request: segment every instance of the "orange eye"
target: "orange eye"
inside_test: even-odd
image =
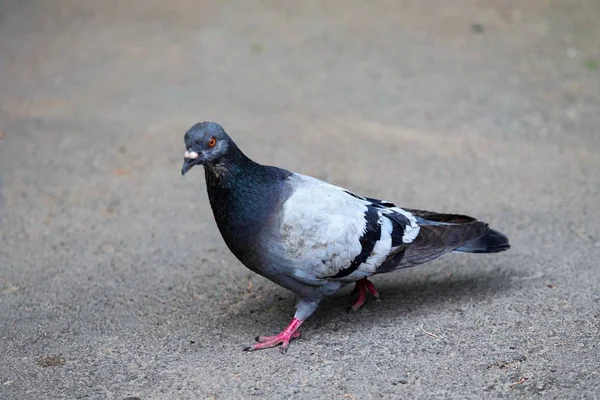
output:
[[[215,146],[217,142],[216,138],[212,137],[211,137],[208,142],[208,146],[211,148]]]

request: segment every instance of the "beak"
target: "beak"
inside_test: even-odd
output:
[[[181,172],[183,177],[192,167],[202,162],[201,161],[199,154],[193,151],[186,151],[184,155],[184,161]]]

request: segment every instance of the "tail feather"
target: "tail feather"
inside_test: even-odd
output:
[[[454,252],[471,253],[497,253],[510,249],[510,244],[508,238],[503,234],[490,228],[487,233],[483,236],[455,249]]]

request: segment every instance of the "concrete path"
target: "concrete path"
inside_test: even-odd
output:
[[[600,7],[599,1],[435,1],[317,2],[241,1],[217,2],[144,0],[116,1],[47,1],[1,0],[0,13],[0,399],[351,399],[446,398],[599,398],[600,386]],[[494,256],[450,255],[431,264],[374,278],[384,302],[370,302],[358,314],[348,315],[349,288],[325,302],[284,357],[276,350],[248,354],[241,351],[258,334],[276,334],[292,317],[296,297],[244,268],[227,250],[217,230],[207,201],[201,168],[180,177],[184,130],[201,119],[220,122],[248,155],[258,161],[315,176],[366,195],[393,200],[403,206],[472,214],[511,236],[512,251]]]

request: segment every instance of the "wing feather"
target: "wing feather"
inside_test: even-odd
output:
[[[420,228],[417,217],[409,211],[400,208],[391,202],[363,197],[341,188],[304,175],[295,174],[288,178],[292,192],[283,205],[280,233],[284,259],[291,269],[290,274],[305,282],[329,280],[354,281],[378,272],[383,265],[398,261],[403,257],[409,261],[417,262],[429,256],[422,254],[413,254],[408,251],[416,240],[421,240],[420,248],[434,245],[435,235],[429,234],[419,237]]]

